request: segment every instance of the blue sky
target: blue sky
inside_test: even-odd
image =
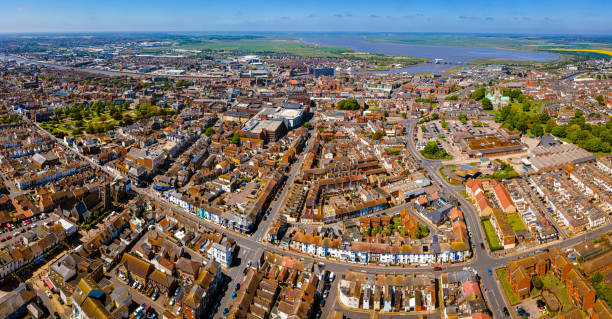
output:
[[[500,0],[466,0],[462,1],[448,0],[395,1],[383,0],[374,1],[350,0],[281,1],[207,0],[147,0],[93,0],[31,0],[11,1],[0,1],[0,33],[23,32],[81,32],[104,31],[378,31],[401,32],[468,32],[513,33],[612,34],[612,0],[520,0],[516,1]]]

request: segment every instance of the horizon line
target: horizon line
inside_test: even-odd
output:
[[[49,35],[56,34],[61,35],[84,34],[133,33],[179,33],[183,32],[188,33],[217,33],[239,33],[243,34],[272,33],[300,33],[345,34],[375,34],[379,33],[402,34],[411,34],[440,35],[448,34],[463,35],[513,35],[517,36],[522,35],[553,36],[608,36],[612,37],[612,33],[550,33],[522,32],[518,33],[506,32],[463,32],[441,31],[422,31],[418,32],[414,31],[334,31],[290,30],[261,30],[257,31],[237,30],[103,30],[101,31],[26,31],[6,32],[0,31],[0,35]]]

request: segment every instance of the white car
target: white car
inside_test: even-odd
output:
[[[53,297],[51,296],[51,292],[47,291],[46,290],[46,294],[48,298],[49,298]]]
[[[135,318],[139,312],[143,309],[143,307],[141,304],[135,311],[133,315]]]
[[[331,272],[329,276],[329,281],[332,282],[334,281],[335,277],[335,276],[334,272]]]

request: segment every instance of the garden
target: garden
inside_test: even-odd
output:
[[[487,241],[492,252],[493,251],[498,250],[502,250],[503,248],[494,228],[490,220],[488,219],[482,219],[481,222],[487,238]]]

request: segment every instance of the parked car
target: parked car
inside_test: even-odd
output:
[[[443,268],[439,266],[435,266],[434,269],[434,271],[441,271],[442,269]]]
[[[510,316],[509,312],[506,306],[505,308],[504,306],[503,311],[505,316],[508,317]]]
[[[237,295],[237,292],[235,291],[233,292],[231,297],[233,298],[231,299],[235,299]]]
[[[489,275],[494,275],[492,273],[492,269],[490,268],[488,268],[488,271]]]
[[[226,307],[223,311],[223,315],[227,315],[229,313],[229,309],[227,308]]]

